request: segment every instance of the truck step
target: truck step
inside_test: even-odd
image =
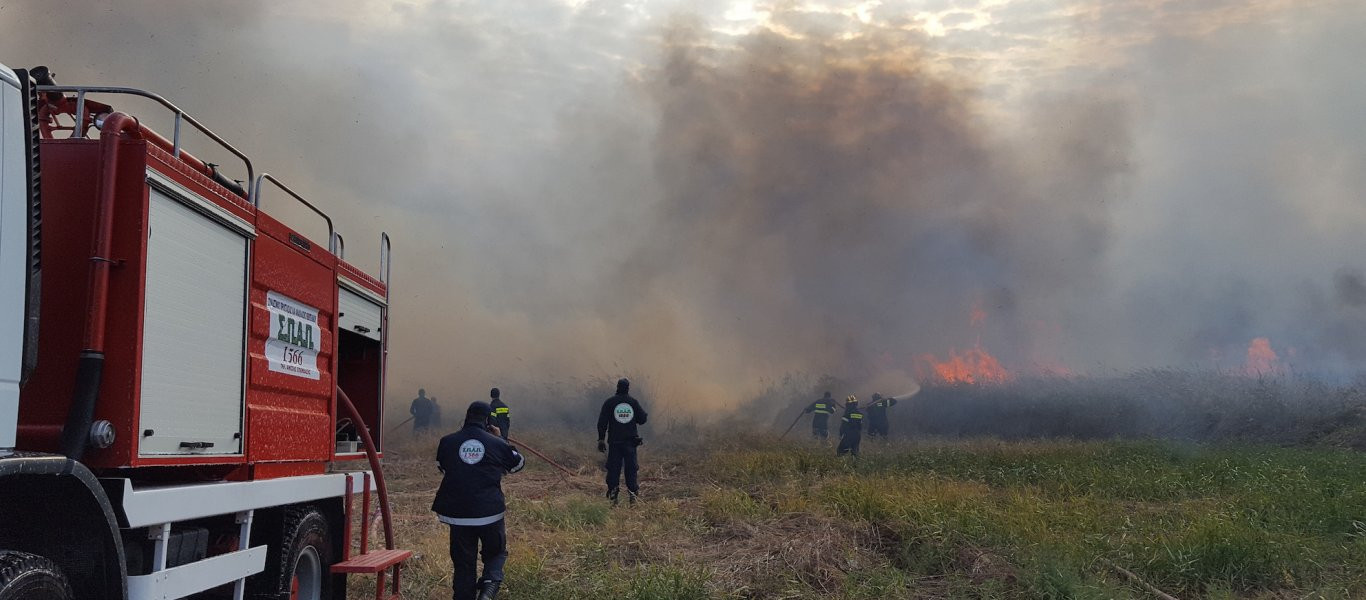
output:
[[[332,565],[331,573],[379,573],[397,564],[404,562],[412,556],[413,552],[409,550],[396,549],[386,550],[373,550],[364,554],[354,556],[344,561]]]

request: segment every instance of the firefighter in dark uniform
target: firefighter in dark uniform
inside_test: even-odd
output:
[[[814,413],[812,424],[812,436],[822,440],[828,440],[828,417],[836,411],[836,404],[831,396],[831,392],[826,391],[821,399],[814,402],[805,409],[804,413]]]
[[[855,457],[859,457],[859,448],[861,440],[862,423],[864,415],[860,410],[855,396],[850,394],[847,398],[840,428],[840,440],[837,452],[840,455],[851,454]]]
[[[624,469],[630,503],[634,504],[638,498],[639,489],[637,476],[638,470],[637,447],[644,443],[637,430],[637,425],[646,424],[648,415],[638,401],[629,395],[629,381],[623,378],[618,381],[616,394],[604,401],[600,411],[597,427],[599,452],[607,452],[606,473],[607,496],[614,507],[618,504],[620,475]]]
[[[492,423],[501,431],[501,435],[506,442],[510,434],[510,408],[502,401],[499,388],[494,387],[490,391],[490,405],[492,409]]]
[[[418,397],[412,400],[410,407],[410,414],[413,418],[413,429],[414,433],[420,432],[430,427],[435,405],[432,402],[426,395],[425,389],[419,389]]]
[[[525,463],[524,458],[500,437],[496,428],[490,424],[491,407],[485,402],[474,402],[468,407],[463,428],[442,438],[437,449],[437,462],[443,478],[432,506],[440,521],[450,526],[450,554],[453,566],[453,600],[491,600],[495,598],[503,578],[503,567],[508,555],[504,522],[505,500],[501,487],[502,475],[520,471]],[[476,581],[476,560],[481,556],[483,563],[483,576]]]
[[[872,397],[872,403],[867,407],[868,433],[870,437],[880,436],[886,439],[889,433],[889,422],[888,409],[897,403],[896,398],[886,397],[875,393]]]

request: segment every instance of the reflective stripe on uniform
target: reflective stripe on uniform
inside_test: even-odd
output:
[[[506,407],[502,407],[494,409],[494,414],[503,415],[510,413],[510,409]]]
[[[473,518],[454,518],[438,514],[438,517],[441,522],[449,525],[462,526],[483,526],[498,522],[504,518],[504,512],[499,514],[487,517]]]
[[[850,415],[850,418],[857,419],[861,419],[863,418],[863,414],[859,413],[855,413]]]

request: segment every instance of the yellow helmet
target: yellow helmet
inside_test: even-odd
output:
[[[856,396],[851,394],[846,399],[846,403],[854,403],[857,401]]]

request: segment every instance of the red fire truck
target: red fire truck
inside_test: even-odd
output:
[[[412,553],[394,548],[379,460],[387,337],[389,241],[381,235],[379,276],[368,275],[342,259],[341,239],[326,216],[184,111],[154,93],[127,88],[56,85],[45,67],[15,71],[0,65],[0,434],[0,600],[228,598],[343,599],[347,574],[376,573],[376,598],[397,598],[401,563]],[[260,210],[263,197],[303,203],[327,225],[327,239],[314,240]],[[182,129],[192,128],[241,162],[242,184],[182,147]],[[175,127],[169,140],[108,104],[135,95],[164,108]],[[385,537],[382,549],[370,540],[371,491],[376,490]],[[368,468],[344,469],[358,460],[369,460]]]

